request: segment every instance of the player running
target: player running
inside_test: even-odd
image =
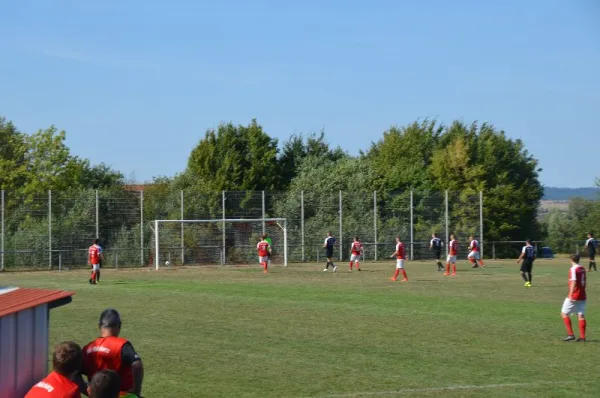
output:
[[[593,267],[596,273],[597,271],[595,259],[595,256],[598,245],[598,241],[594,238],[592,232],[588,233],[588,238],[585,244],[584,250],[587,250],[588,252],[589,263],[589,267],[588,271],[591,271]]]
[[[433,233],[432,238],[430,242],[430,249],[433,253],[436,260],[437,268],[438,266],[438,271],[443,271],[444,267],[441,261],[441,252],[443,244],[442,240],[439,237],[437,233]]]
[[[406,259],[405,248],[404,244],[401,240],[400,236],[396,236],[396,245],[395,252],[389,257],[392,258],[396,257],[397,261],[396,262],[396,269],[394,275],[391,279],[392,281],[396,281],[398,276],[401,271],[403,275],[401,282],[407,282],[408,280],[406,272],[404,268],[404,263]]]
[[[450,241],[448,245],[449,253],[447,258],[446,267],[446,272],[443,274],[446,276],[450,275],[450,268],[452,265],[452,276],[456,276],[456,261],[459,243],[456,239],[454,234],[450,234]]]
[[[517,264],[522,263],[520,270],[521,275],[525,283],[525,287],[531,287],[532,277],[532,271],[533,263],[536,257],[536,252],[535,248],[530,240],[526,240],[526,245],[522,249],[522,251],[517,261]]]
[[[569,293],[562,306],[561,315],[567,331],[567,337],[562,340],[566,342],[575,340],[575,338],[571,322],[570,315],[577,313],[580,336],[577,340],[579,342],[585,342],[586,321],[584,316],[586,301],[586,271],[584,267],[579,264],[580,257],[577,253],[570,256],[571,262],[571,267],[569,271]]]
[[[354,239],[351,248],[351,254],[349,266],[349,270],[351,273],[352,269],[354,263],[355,264],[358,271],[361,271],[360,266],[360,262],[361,256],[363,252],[363,247],[362,243],[359,238],[360,237],[354,237]]]
[[[333,269],[334,274],[337,270],[337,266],[333,263],[333,251],[336,240],[333,236],[331,232],[329,232],[328,235],[325,240],[323,246],[326,250],[326,255],[327,261],[326,266],[323,272],[327,272],[330,265]]]
[[[468,255],[468,259],[471,263],[472,264],[472,268],[478,268],[480,265],[483,269],[484,265],[483,261],[480,257],[480,246],[478,241],[471,235],[469,238],[470,242],[469,249],[470,253]]]
[[[100,270],[100,263],[104,261],[102,249],[99,244],[99,239],[94,239],[92,245],[88,249],[88,266],[92,267],[91,279],[90,277],[89,282],[91,284],[95,284],[99,282]]]
[[[267,237],[266,235],[262,235],[261,240],[257,245],[257,248],[259,259],[260,266],[264,268],[263,273],[267,273],[269,259],[269,255],[271,251],[271,247],[269,243],[266,239]]]

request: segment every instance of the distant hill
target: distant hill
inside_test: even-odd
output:
[[[545,187],[545,192],[543,200],[560,201],[566,201],[576,197],[587,199],[600,199],[600,189],[596,188],[567,188]]]

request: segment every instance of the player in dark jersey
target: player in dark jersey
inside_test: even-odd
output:
[[[333,272],[336,272],[337,268],[337,267],[333,262],[333,251],[336,240],[333,236],[331,232],[329,232],[328,235],[325,240],[323,246],[325,248],[327,261],[326,266],[323,272],[327,272],[330,265],[333,269]]]
[[[592,271],[592,267],[596,272],[597,270],[596,264],[595,260],[595,257],[598,245],[598,241],[594,238],[592,232],[588,233],[588,238],[585,244],[584,250],[588,250],[589,266],[588,271]]]
[[[441,254],[443,243],[441,239],[439,237],[437,233],[434,233],[430,242],[430,249],[434,255],[438,269],[437,271],[444,271],[445,269],[441,261]]]
[[[530,240],[526,240],[526,244],[523,248],[520,256],[517,261],[517,265],[522,262],[520,270],[522,278],[525,282],[525,287],[531,287],[532,277],[532,271],[533,263],[536,257],[536,252],[535,248]]]

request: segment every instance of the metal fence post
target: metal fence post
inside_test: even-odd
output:
[[[266,217],[265,195],[265,192],[263,189],[262,194],[262,220],[263,218],[262,225],[262,230],[263,236],[266,232],[266,224],[264,220]]]
[[[181,222],[180,230],[181,238],[181,264],[184,265],[185,263],[185,255],[184,234],[184,224],[185,223]],[[180,190],[180,219],[184,221],[184,190]]]
[[[413,195],[413,190],[411,190],[410,193],[410,259],[413,260],[414,258],[414,240],[413,242],[414,234],[414,230],[413,209],[414,202]]]
[[[446,190],[445,193],[445,226],[446,244],[445,243],[446,250],[446,255],[448,255],[449,251],[448,245],[449,239],[449,209],[448,190]]]
[[[300,191],[301,210],[301,238],[302,256],[301,254],[302,260],[302,262],[305,262],[305,245],[304,224],[304,191]]]
[[[4,271],[4,254],[5,222],[4,218],[5,214],[5,191],[1,189],[0,194],[0,271]]]
[[[342,219],[343,215],[342,206],[342,192],[340,189],[339,194],[339,260],[342,261],[343,259],[343,234]]]
[[[373,201],[374,225],[373,223],[374,231],[374,260],[377,261],[378,259],[378,255],[377,234],[377,193],[375,190],[373,193]]]
[[[496,258],[495,249],[495,243],[496,242],[492,243],[492,257],[495,261]]]
[[[95,191],[95,220],[96,234],[96,238],[98,238],[100,237],[99,230],[99,193],[97,189]]]
[[[480,218],[480,253],[482,260],[483,258],[484,236],[483,233],[483,194],[481,190],[479,193],[479,204],[480,210],[479,214]]]
[[[52,204],[51,206],[52,199],[52,195],[51,190],[48,190],[48,241],[49,265],[49,269],[53,268],[52,267],[52,220],[51,222],[52,214]]]
[[[140,265],[143,266],[144,264],[144,192],[142,189],[140,192]]]
[[[223,222],[222,229],[222,244],[223,260],[221,265],[225,265],[226,255],[226,224],[225,220],[226,214],[226,208],[225,203],[226,197],[225,190],[223,190],[222,193],[222,216]]]

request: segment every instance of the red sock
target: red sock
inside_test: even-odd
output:
[[[401,269],[401,271],[403,275],[404,279],[408,279],[407,276],[406,271],[403,269]]]
[[[356,269],[360,269],[360,266],[358,261],[356,264]]]
[[[92,281],[96,281],[96,271],[92,271],[92,273],[91,277]]]
[[[397,278],[399,274],[400,271],[401,270],[397,268],[395,271],[394,278]]]
[[[581,319],[577,322],[579,322],[580,338],[585,339],[586,321],[585,319]]]
[[[479,265],[483,267],[484,265],[484,264],[483,260],[479,260]]]
[[[570,336],[574,335],[574,333],[572,327],[571,320],[569,317],[565,317],[564,319],[563,317],[563,321],[567,330],[567,334]]]
[[[452,265],[453,271],[453,273],[456,273],[456,264],[454,264]]]
[[[448,262],[446,265],[446,273],[450,273],[450,265]]]
[[[349,269],[352,270],[353,261],[352,263],[352,260],[349,264]]]
[[[469,261],[470,263],[475,264],[476,264],[476,261],[472,258],[470,256]]]

